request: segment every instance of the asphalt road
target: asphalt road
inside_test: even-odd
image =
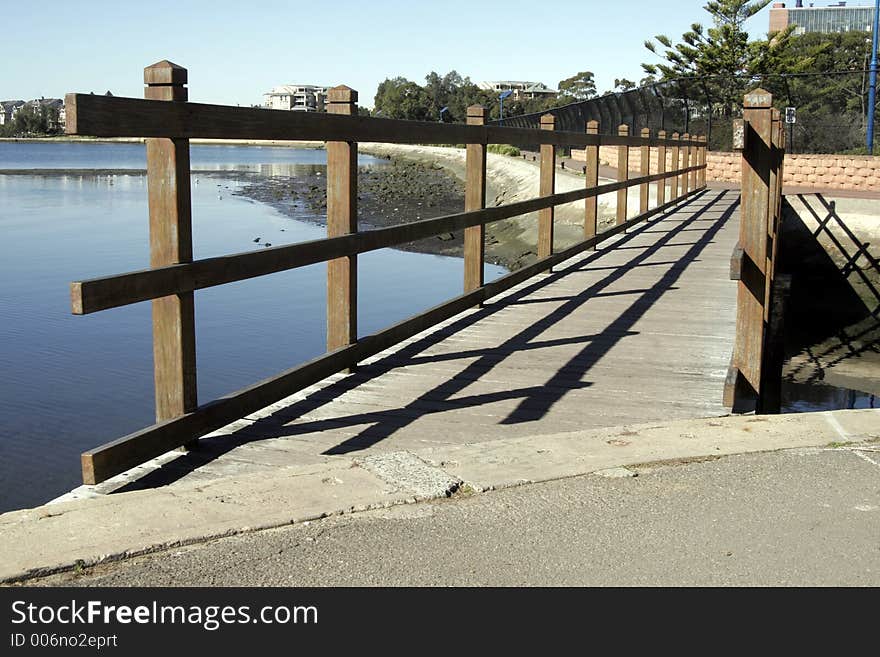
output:
[[[592,475],[480,494],[458,495],[445,501],[402,506],[220,540],[33,582],[39,584],[120,586],[263,585],[297,586],[388,585],[799,585],[880,585],[880,450],[876,446],[857,452],[851,449],[812,449],[732,456],[715,460],[642,469],[636,477],[612,478]]]

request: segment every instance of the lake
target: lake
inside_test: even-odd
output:
[[[0,143],[0,170],[17,170],[0,176],[0,467],[0,511],[37,505],[80,485],[79,453],[151,424],[154,418],[150,303],[141,303],[85,316],[70,314],[69,282],[148,267],[149,259],[145,151],[142,144],[98,143]],[[277,373],[324,352],[326,265],[322,264],[196,292],[196,315],[199,400],[203,403]],[[218,170],[281,177],[326,168],[325,151],[275,147],[193,146],[191,150],[194,251],[196,259],[251,250],[266,242],[279,245],[324,237],[326,229],[314,223],[320,216],[291,218],[264,204],[233,194],[243,183],[233,175],[225,179]],[[359,331],[369,334],[462,292],[462,259],[386,249],[359,256]],[[362,166],[387,166],[384,160],[360,156]],[[505,273],[501,267],[486,265],[487,281]]]

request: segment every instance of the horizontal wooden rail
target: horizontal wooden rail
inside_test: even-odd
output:
[[[626,137],[559,131],[547,131],[519,128],[386,119],[372,117],[235,107],[184,102],[171,102],[82,94],[66,94],[66,134],[102,137],[142,137],[331,141],[400,143],[552,144],[562,146],[612,145],[644,146],[677,145],[684,146],[700,146],[702,142],[695,140],[663,140],[655,138]]]
[[[195,411],[148,427],[83,453],[81,457],[84,483],[95,484],[176,448],[263,408],[377,354],[505,291],[535,275],[552,267],[672,207],[704,189],[700,187],[679,198],[654,208],[610,229],[504,276],[473,291],[461,295],[377,333],[361,338],[355,343],[336,350],[202,406]]]
[[[324,262],[332,259],[364,253],[479,225],[484,225],[557,205],[576,201],[683,174],[701,167],[696,166],[631,179],[480,210],[449,215],[351,234],[218,257],[70,283],[71,304],[73,314],[82,315],[174,294],[188,292]]]
[[[485,107],[469,106],[467,124],[391,120],[359,115],[356,90],[341,85],[327,91],[328,113],[305,113],[187,103],[187,70],[165,60],[144,69],[145,100],[76,94],[67,95],[67,133],[103,137],[142,137],[147,143],[147,174],[150,204],[150,269],[71,283],[72,312],[81,315],[141,301],[153,300],[153,339],[157,418],[155,425],[82,454],[83,482],[93,485],[172,449],[194,445],[196,439],[336,373],[350,371],[360,362],[482,302],[672,206],[702,189],[705,141],[687,136],[629,136],[625,125],[614,135],[599,135],[596,123],[587,124],[583,133],[556,131],[548,119],[539,130],[485,125]],[[326,141],[328,238],[193,261],[190,243],[189,139],[196,138]],[[327,263],[327,354],[215,401],[197,406],[193,313],[191,301],[196,290],[323,262]],[[357,147],[360,142],[467,144],[466,211],[359,233],[357,218]],[[357,254],[457,231],[465,231],[464,294],[377,333],[360,339],[357,332]],[[486,209],[485,204],[485,145],[495,143],[541,145],[542,169],[538,198]],[[488,223],[539,211],[538,262],[484,285],[484,228]],[[581,146],[592,152],[582,189],[554,194],[555,146]],[[553,207],[586,199],[584,210],[584,240],[568,249],[553,253]],[[624,165],[633,146],[642,149],[640,176],[633,179],[623,165],[618,181],[598,186],[598,145],[616,146]],[[596,196],[618,192],[617,224],[610,230],[596,235]],[[640,215],[626,220],[626,189],[640,185]],[[648,211],[648,183],[657,182],[658,207]],[[650,174],[650,148],[656,146],[663,160],[655,173]],[[665,202],[665,180],[671,181],[671,201]],[[671,171],[666,171],[666,149],[672,154]]]

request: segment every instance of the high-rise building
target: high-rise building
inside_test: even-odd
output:
[[[847,6],[847,2],[839,2],[833,5],[817,7],[811,2],[805,7],[802,0],[796,0],[794,6],[787,7],[785,3],[775,3],[771,6],[769,20],[769,33],[778,32],[793,24],[797,26],[794,31],[795,35],[810,32],[830,33],[852,31],[872,31],[874,6]]]

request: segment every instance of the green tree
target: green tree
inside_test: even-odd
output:
[[[387,79],[379,84],[374,100],[374,113],[385,118],[413,120],[436,120],[436,115],[431,116],[432,103],[424,89],[416,83],[401,77],[396,77],[391,79]]]
[[[643,63],[642,67],[648,75],[657,76],[662,80],[686,79],[680,83],[683,94],[693,97],[708,93],[713,100],[713,109],[728,117],[739,106],[746,86],[745,77],[771,65],[777,66],[790,41],[792,28],[770,40],[750,42],[748,34],[743,28],[745,22],[769,4],[770,0],[711,0],[703,7],[712,17],[712,26],[707,29],[700,23],[693,23],[677,45],[666,35],[657,35],[654,41],[648,39],[643,45],[662,60],[656,63]],[[711,80],[687,82],[687,78],[702,78],[712,76]]]
[[[597,95],[596,87],[593,73],[589,71],[583,71],[558,82],[559,98],[559,104],[563,104],[587,100]]]

